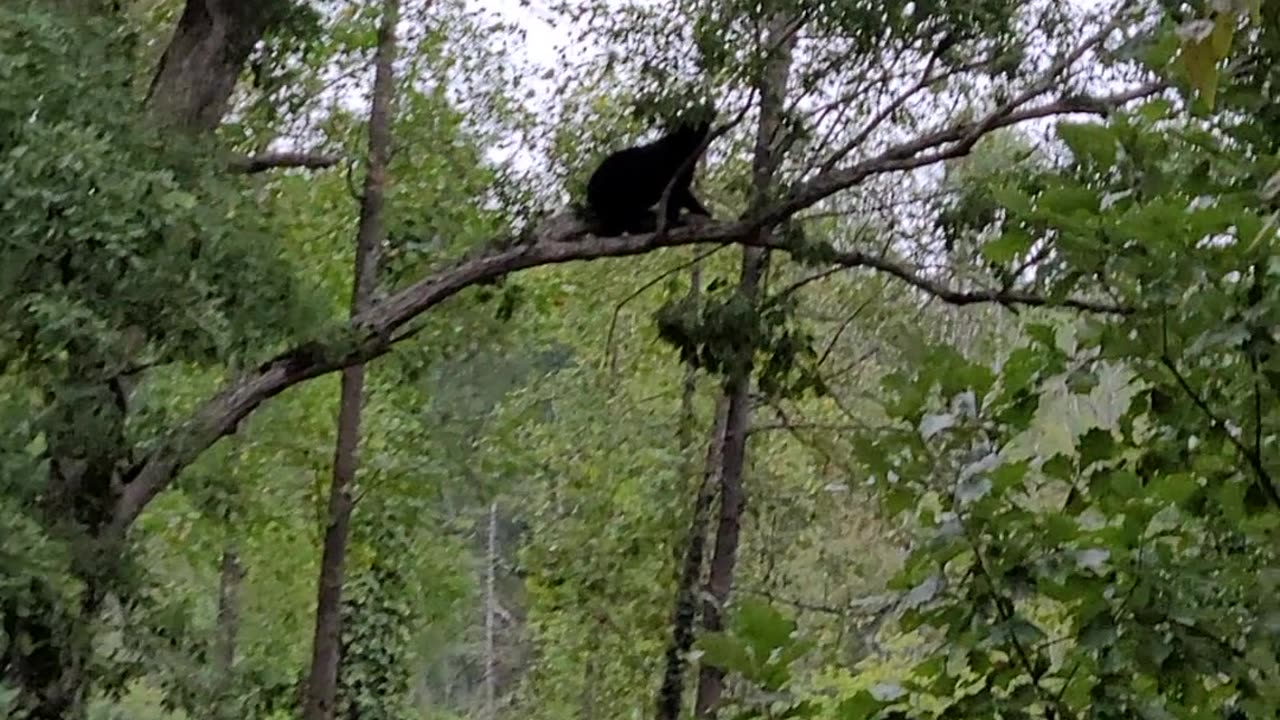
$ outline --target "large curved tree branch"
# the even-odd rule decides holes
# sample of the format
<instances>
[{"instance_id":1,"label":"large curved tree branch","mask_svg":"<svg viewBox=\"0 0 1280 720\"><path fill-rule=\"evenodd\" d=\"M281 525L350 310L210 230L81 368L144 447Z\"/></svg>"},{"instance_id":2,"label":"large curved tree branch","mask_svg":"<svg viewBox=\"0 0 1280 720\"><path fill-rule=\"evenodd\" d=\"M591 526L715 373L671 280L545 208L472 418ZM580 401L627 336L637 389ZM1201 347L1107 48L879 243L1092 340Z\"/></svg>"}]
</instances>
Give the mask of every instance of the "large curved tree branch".
<instances>
[{"instance_id":1,"label":"large curved tree branch","mask_svg":"<svg viewBox=\"0 0 1280 720\"><path fill-rule=\"evenodd\" d=\"M236 157L231 160L230 167L232 171L244 174L255 174L274 169L292 168L323 169L336 165L342 159L335 155L316 153L284 151L277 151L250 156Z\"/></svg>"},{"instance_id":2,"label":"large curved tree branch","mask_svg":"<svg viewBox=\"0 0 1280 720\"><path fill-rule=\"evenodd\" d=\"M150 501L165 489L177 474L217 440L228 434L262 403L297 383L386 354L396 342L412 333L396 333L420 315L468 287L529 268L578 261L643 254L664 247L735 243L791 251L787 241L756 231L778 223L832 195L877 174L909 170L968 153L979 138L994 130L1031 119L1071 113L1105 113L1125 102L1155 94L1166 88L1166 83L1153 83L1108 96L1065 99L1035 107L1015 108L1004 106L978 121L931 133L895 146L870 159L813 178L752 219L668 230L664 233L614 238L581 237L585 227L574 223L548 223L523 241L495 242L483 250L431 274L352 318L350 326L354 338L343 350L298 348L280 355L233 382L201 406L187 421L169 431L132 472L132 480L121 489L110 528L114 536L121 537ZM1067 307L1097 312L1126 313L1129 309L1083 299L1054 300L1015 289L961 291L897 262L857 250L832 252L830 263L850 268L869 268L886 273L952 304L993 303Z\"/></svg>"}]
</instances>

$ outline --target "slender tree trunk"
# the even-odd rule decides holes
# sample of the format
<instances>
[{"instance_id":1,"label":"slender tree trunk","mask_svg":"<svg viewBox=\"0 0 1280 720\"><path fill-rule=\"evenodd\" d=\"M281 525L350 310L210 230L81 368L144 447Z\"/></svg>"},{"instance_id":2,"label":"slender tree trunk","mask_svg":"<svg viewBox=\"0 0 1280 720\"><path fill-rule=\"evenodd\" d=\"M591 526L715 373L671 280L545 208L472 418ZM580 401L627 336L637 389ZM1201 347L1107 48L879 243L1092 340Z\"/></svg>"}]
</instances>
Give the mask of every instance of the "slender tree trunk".
<instances>
[{"instance_id":1,"label":"slender tree trunk","mask_svg":"<svg viewBox=\"0 0 1280 720\"><path fill-rule=\"evenodd\" d=\"M723 612L732 591L745 497L743 477L750 420L750 395L754 347L744 346L735 349L735 357L723 387L727 405L720 473L720 506L715 549L710 565L707 586L708 598L703 607L703 629L711 633L723 629ZM791 66L796 33L788 16L780 13L771 19L764 46L774 49L758 82L761 100L760 117L753 161L753 205L759 207L767 203L778 164L775 154ZM700 672L695 709L697 718L715 717L723 692L724 671L716 667L704 664ZM768 256L763 248L747 247L744 251L738 292L753 305L757 305Z\"/></svg>"},{"instance_id":2,"label":"slender tree trunk","mask_svg":"<svg viewBox=\"0 0 1280 720\"><path fill-rule=\"evenodd\" d=\"M597 720L595 711L596 699L595 693L596 661L596 651L593 646L588 653L583 673L581 699L582 713L580 717L584 720Z\"/></svg>"},{"instance_id":3,"label":"slender tree trunk","mask_svg":"<svg viewBox=\"0 0 1280 720\"><path fill-rule=\"evenodd\" d=\"M489 512L485 617L485 662L484 679L486 707L486 717L493 720L496 710L497 659L496 654L496 626L497 622L496 603L496 573L498 560L497 547L497 501L491 503Z\"/></svg>"},{"instance_id":4,"label":"slender tree trunk","mask_svg":"<svg viewBox=\"0 0 1280 720\"><path fill-rule=\"evenodd\" d=\"M685 687L684 674L688 653L694 641L694 625L697 615L697 588L703 572L707 529L710 511L715 494L715 484L723 438L723 400L714 415L712 434L708 439L704 465L694 498L694 505L684 543L676 546L677 576L671 620L671 637L666 648L664 669L655 702L657 720L677 720L680 714ZM694 452L694 434L697 367L691 361L686 367L682 395L678 440L684 463L680 477L692 480L697 470ZM695 300L701 295L701 263L696 262L691 271L689 299Z\"/></svg>"},{"instance_id":5,"label":"slender tree trunk","mask_svg":"<svg viewBox=\"0 0 1280 720\"><path fill-rule=\"evenodd\" d=\"M725 384L727 405L720 473L720 509L715 539L715 549L710 565L707 586L708 599L704 600L702 614L704 632L715 632L723 629L722 611L731 594L739 540L741 517L745 504L745 495L742 484L742 472L745 461L745 442L749 422L750 367L743 371L735 371ZM703 665L700 670L695 709L698 718L714 717L723 689L723 670L710 665ZM743 279L752 278L752 284L758 281L762 263L758 252L744 252Z\"/></svg>"},{"instance_id":6,"label":"slender tree trunk","mask_svg":"<svg viewBox=\"0 0 1280 720\"><path fill-rule=\"evenodd\" d=\"M240 588L245 574L234 544L229 541L222 554L219 584L219 597L213 659L218 690L218 699L222 712L221 717L233 717L234 710L229 696L234 686L234 667L240 619Z\"/></svg>"},{"instance_id":7,"label":"slender tree trunk","mask_svg":"<svg viewBox=\"0 0 1280 720\"><path fill-rule=\"evenodd\" d=\"M308 720L331 720L334 714L341 641L341 607L346 555L353 504L352 489L358 464L358 449L365 373L363 365L355 365L343 370L333 471L329 497L328 516L318 586L315 630L304 717ZM377 278L378 248L384 236L383 214L386 173L390 149L391 104L394 90L393 63L396 51L395 29L399 12L398 0L385 0L375 63L375 76L369 127L369 164L363 190L357 238L351 312L353 316L370 305Z\"/></svg>"},{"instance_id":8,"label":"slender tree trunk","mask_svg":"<svg viewBox=\"0 0 1280 720\"><path fill-rule=\"evenodd\" d=\"M222 683L230 677L234 664L240 615L240 589L244 574L237 552L233 546L229 545L222 553L219 589L219 601L217 613L217 628L214 657L215 668Z\"/></svg>"},{"instance_id":9,"label":"slender tree trunk","mask_svg":"<svg viewBox=\"0 0 1280 720\"><path fill-rule=\"evenodd\" d=\"M721 462L727 413L727 402L722 398L716 410L712 433L708 441L705 462L684 547L676 589L671 625L672 635L667 647L664 673L657 697L657 720L677 720L680 714L684 692L684 672L688 653L694 642L694 626L697 614L697 589L703 570L707 531Z\"/></svg>"}]
</instances>

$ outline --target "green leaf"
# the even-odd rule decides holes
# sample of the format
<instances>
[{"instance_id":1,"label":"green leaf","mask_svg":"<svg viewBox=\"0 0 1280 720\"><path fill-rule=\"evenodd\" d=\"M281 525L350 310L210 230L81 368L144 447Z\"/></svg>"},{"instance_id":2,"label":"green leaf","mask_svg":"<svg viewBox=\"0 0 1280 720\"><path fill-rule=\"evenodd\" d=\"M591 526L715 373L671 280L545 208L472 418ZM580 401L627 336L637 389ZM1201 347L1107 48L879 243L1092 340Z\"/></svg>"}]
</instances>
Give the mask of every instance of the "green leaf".
<instances>
[{"instance_id":1,"label":"green leaf","mask_svg":"<svg viewBox=\"0 0 1280 720\"><path fill-rule=\"evenodd\" d=\"M1184 43L1180 57L1182 65L1192 86L1210 109L1214 108L1218 78L1217 57L1212 49L1212 40L1206 39L1202 41L1195 41Z\"/></svg>"},{"instance_id":2,"label":"green leaf","mask_svg":"<svg viewBox=\"0 0 1280 720\"><path fill-rule=\"evenodd\" d=\"M785 617L773 606L757 598L747 598L740 602L734 614L734 624L736 633L751 645L759 661L764 662L775 649L784 647L792 642L791 635L796 629L795 622Z\"/></svg>"},{"instance_id":3,"label":"green leaf","mask_svg":"<svg viewBox=\"0 0 1280 720\"><path fill-rule=\"evenodd\" d=\"M1096 123L1082 123L1060 122L1057 126L1057 133L1078 160L1091 162L1101 168L1109 168L1114 164L1117 152L1116 138L1109 127Z\"/></svg>"},{"instance_id":4,"label":"green leaf","mask_svg":"<svg viewBox=\"0 0 1280 720\"><path fill-rule=\"evenodd\" d=\"M1189 473L1173 473L1157 477L1148 487L1148 491L1152 496L1163 500L1176 506L1181 506L1199 490L1199 483L1196 477Z\"/></svg>"},{"instance_id":5,"label":"green leaf","mask_svg":"<svg viewBox=\"0 0 1280 720\"><path fill-rule=\"evenodd\" d=\"M1062 185L1048 189L1038 197L1038 206L1045 211L1065 215L1077 212L1097 212L1099 204L1099 199L1097 193L1085 187L1074 185Z\"/></svg>"},{"instance_id":6,"label":"green leaf","mask_svg":"<svg viewBox=\"0 0 1280 720\"><path fill-rule=\"evenodd\" d=\"M1013 228L1006 231L999 236L988 241L983 244L981 250L983 257L995 264L1004 265L1014 260L1030 249L1034 242L1034 238L1020 229Z\"/></svg>"},{"instance_id":7,"label":"green leaf","mask_svg":"<svg viewBox=\"0 0 1280 720\"><path fill-rule=\"evenodd\" d=\"M1235 15L1231 13L1221 13L1215 18L1213 31L1209 38L1213 52L1216 58L1224 58L1229 53L1235 29L1236 19Z\"/></svg>"},{"instance_id":8,"label":"green leaf","mask_svg":"<svg viewBox=\"0 0 1280 720\"><path fill-rule=\"evenodd\" d=\"M697 647L703 652L702 661L713 666L748 677L752 676L756 667L747 646L737 639L723 632L703 634L697 641Z\"/></svg>"},{"instance_id":9,"label":"green leaf","mask_svg":"<svg viewBox=\"0 0 1280 720\"><path fill-rule=\"evenodd\" d=\"M868 720L877 714L882 709L893 702L877 700L866 690L860 690L852 696L841 701L836 710L836 715L839 720Z\"/></svg>"},{"instance_id":10,"label":"green leaf","mask_svg":"<svg viewBox=\"0 0 1280 720\"><path fill-rule=\"evenodd\" d=\"M1031 199L1026 193L1015 187L1007 185L997 185L990 190L994 201L1014 215L1024 216L1030 213L1032 209Z\"/></svg>"}]
</instances>

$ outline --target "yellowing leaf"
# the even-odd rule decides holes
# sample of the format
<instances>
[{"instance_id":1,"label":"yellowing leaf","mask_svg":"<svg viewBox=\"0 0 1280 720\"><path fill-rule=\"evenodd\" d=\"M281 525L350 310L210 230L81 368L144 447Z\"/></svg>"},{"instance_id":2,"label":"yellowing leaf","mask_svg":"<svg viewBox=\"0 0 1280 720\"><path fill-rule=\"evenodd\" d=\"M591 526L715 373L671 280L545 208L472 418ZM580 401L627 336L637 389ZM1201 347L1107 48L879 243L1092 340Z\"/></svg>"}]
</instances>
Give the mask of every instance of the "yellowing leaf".
<instances>
[{"instance_id":1,"label":"yellowing leaf","mask_svg":"<svg viewBox=\"0 0 1280 720\"><path fill-rule=\"evenodd\" d=\"M1230 49L1235 27L1235 15L1223 14L1216 17L1214 28L1209 38L1214 55L1215 60L1225 57Z\"/></svg>"}]
</instances>

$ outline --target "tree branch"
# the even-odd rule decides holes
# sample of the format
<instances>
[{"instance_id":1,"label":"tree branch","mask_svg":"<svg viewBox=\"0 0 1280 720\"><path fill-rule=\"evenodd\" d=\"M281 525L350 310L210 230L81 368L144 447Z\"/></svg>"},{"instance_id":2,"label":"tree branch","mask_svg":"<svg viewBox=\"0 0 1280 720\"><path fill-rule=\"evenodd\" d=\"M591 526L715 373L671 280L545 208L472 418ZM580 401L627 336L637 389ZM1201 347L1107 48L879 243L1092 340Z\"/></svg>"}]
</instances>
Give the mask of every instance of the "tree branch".
<instances>
[{"instance_id":1,"label":"tree branch","mask_svg":"<svg viewBox=\"0 0 1280 720\"><path fill-rule=\"evenodd\" d=\"M795 188L786 200L774 207L764 221L768 224L774 224L840 191L856 185L874 175L914 169L968 154L979 139L992 131L1031 120L1067 114L1091 114L1104 116L1125 103L1157 94L1170 86L1167 81L1155 81L1123 92L1101 97L1081 96L1065 97L1051 103L1017 110L1004 106L976 122L960 124L895 145L875 156L842 169L820 174Z\"/></svg>"},{"instance_id":2,"label":"tree branch","mask_svg":"<svg viewBox=\"0 0 1280 720\"><path fill-rule=\"evenodd\" d=\"M231 169L235 172L245 174L254 174L273 169L284 168L291 168L324 169L337 164L341 158L333 155L298 152L271 152L258 155L233 158L231 162Z\"/></svg>"},{"instance_id":3,"label":"tree branch","mask_svg":"<svg viewBox=\"0 0 1280 720\"><path fill-rule=\"evenodd\" d=\"M122 536L148 503L161 492L184 467L267 400L297 383L386 354L397 341L413 333L395 334L416 317L468 287L529 268L570 262L643 254L660 248L700 244L740 244L789 251L788 241L758 230L774 225L832 195L877 174L909 170L966 154L983 134L1031 119L1078 112L1104 113L1125 102L1155 94L1168 86L1163 82L1155 82L1102 98L1077 97L1022 110L999 111L974 123L962 124L893 146L877 156L844 169L819 175L795 189L787 197L746 220L669 229L661 233L605 238L585 236L589 228L579 220L547 222L524 238L499 238L485 248L427 276L353 317L348 327L351 334L341 349L312 345L294 348L231 383L197 410L186 422L170 430L130 473L135 479L123 487L114 511L111 531ZM857 251L836 252L831 262L849 268L871 268L891 275L946 302L958 305L990 302L1043 307L1056 306L1096 312L1127 314L1133 309L1084 299L1056 300L1013 289L964 291L949 287L895 261Z\"/></svg>"}]
</instances>

